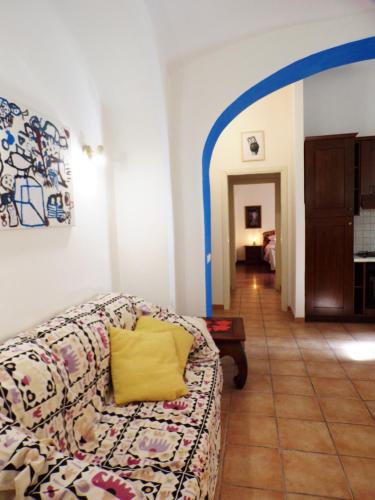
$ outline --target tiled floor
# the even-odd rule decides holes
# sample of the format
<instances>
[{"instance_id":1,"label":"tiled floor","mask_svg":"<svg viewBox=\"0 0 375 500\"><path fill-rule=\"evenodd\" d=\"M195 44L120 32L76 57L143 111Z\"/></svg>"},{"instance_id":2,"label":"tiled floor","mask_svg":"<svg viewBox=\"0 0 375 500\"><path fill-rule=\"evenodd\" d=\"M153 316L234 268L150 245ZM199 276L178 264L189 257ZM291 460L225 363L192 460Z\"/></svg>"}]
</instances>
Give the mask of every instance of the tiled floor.
<instances>
[{"instance_id":1,"label":"tiled floor","mask_svg":"<svg viewBox=\"0 0 375 500\"><path fill-rule=\"evenodd\" d=\"M244 319L247 338L245 346L249 365L248 379L244 390L234 390L232 379L236 370L230 358L222 358L225 378L222 406L222 459L216 498L243 500L305 500L344 499L375 500L375 325L327 323L309 323L295 322L290 313L280 311L280 295L273 288L273 276L242 271L238 275L238 288L233 296L232 309L227 315L241 315Z\"/></svg>"}]
</instances>

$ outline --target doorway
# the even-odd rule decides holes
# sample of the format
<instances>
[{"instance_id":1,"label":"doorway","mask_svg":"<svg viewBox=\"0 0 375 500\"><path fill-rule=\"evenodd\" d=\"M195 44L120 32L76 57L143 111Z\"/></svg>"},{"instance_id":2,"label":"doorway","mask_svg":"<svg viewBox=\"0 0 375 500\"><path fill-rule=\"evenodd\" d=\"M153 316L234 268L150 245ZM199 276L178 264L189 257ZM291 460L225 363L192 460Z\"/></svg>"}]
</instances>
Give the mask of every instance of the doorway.
<instances>
[{"instance_id":1,"label":"doorway","mask_svg":"<svg viewBox=\"0 0 375 500\"><path fill-rule=\"evenodd\" d=\"M282 252L280 242L282 224L281 219L281 208L280 173L266 174L228 175L229 242L229 270L230 278L229 283L230 293L236 289L237 265L243 262L245 266L255 264L267 271L274 272L274 286L277 291L281 291L282 273ZM247 227L251 225L246 219L246 206L242 207L242 200L252 206L258 207L260 219L255 228ZM247 196L252 192L243 191L241 201L241 189L247 186L251 188L258 186L258 197ZM243 224L246 230L241 229Z\"/></svg>"},{"instance_id":2,"label":"doorway","mask_svg":"<svg viewBox=\"0 0 375 500\"><path fill-rule=\"evenodd\" d=\"M270 229L274 229L276 234L275 257L275 289L281 293L281 308L286 311L288 298L288 256L287 245L282 245L282 241L288 242L287 193L287 168L281 168L277 171L271 171L260 173L229 175L224 175L222 181L223 186L221 207L223 224L222 247L223 264L222 271L224 309L231 309L231 295L236 287L236 254L235 231L235 209L234 194L235 186L271 184L274 186L275 200L275 227ZM258 241L262 254L264 253L263 243L267 243L263 239L263 228L259 228Z\"/></svg>"}]
</instances>

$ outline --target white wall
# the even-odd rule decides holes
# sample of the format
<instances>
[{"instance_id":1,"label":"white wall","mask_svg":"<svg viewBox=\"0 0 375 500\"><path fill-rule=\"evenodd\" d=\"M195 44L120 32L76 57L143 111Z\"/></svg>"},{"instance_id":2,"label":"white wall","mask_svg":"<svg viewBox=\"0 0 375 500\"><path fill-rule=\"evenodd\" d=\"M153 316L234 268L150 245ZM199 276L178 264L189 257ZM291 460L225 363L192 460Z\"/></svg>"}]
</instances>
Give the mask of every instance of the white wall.
<instances>
[{"instance_id":1,"label":"white wall","mask_svg":"<svg viewBox=\"0 0 375 500\"><path fill-rule=\"evenodd\" d=\"M289 296L288 301L293 313L296 318L301 318L305 316L305 213L304 190L304 109L303 102L304 82L302 81L293 85L294 90L293 101L293 151L288 178L289 183L288 190L290 194L289 199L288 222L289 232L288 236L289 240L289 274L291 278L289 282L288 292Z\"/></svg>"},{"instance_id":2,"label":"white wall","mask_svg":"<svg viewBox=\"0 0 375 500\"><path fill-rule=\"evenodd\" d=\"M294 90L293 86L288 86L262 99L245 110L233 120L223 132L214 148L210 171L212 215L212 258L213 304L221 304L225 303L225 275L225 260L229 254L223 251L223 240L228 232L224 225L227 224L225 198L227 194L227 175L233 175L259 173L280 172L283 168L287 173L291 163L292 151L293 111L293 102ZM243 162L241 150L241 133L253 130L264 130L265 146L265 160L258 161ZM285 206L283 215L287 217L287 208ZM275 229L274 225L271 229Z\"/></svg>"},{"instance_id":3,"label":"white wall","mask_svg":"<svg viewBox=\"0 0 375 500\"><path fill-rule=\"evenodd\" d=\"M173 184L175 205L177 306L180 311L193 314L201 314L205 313L204 242L201 159L204 143L213 124L225 108L243 92L279 69L299 59L324 49L350 41L374 35L375 13L366 14L290 27L244 40L216 51L203 54L182 63L171 66L169 74L171 121L171 136L173 167ZM289 186L296 193L303 192L303 175L297 175L294 183ZM296 215L304 212L303 199L294 195L295 203L294 211ZM301 248L296 245L296 261L302 262ZM304 290L297 290L294 295L299 297Z\"/></svg>"},{"instance_id":4,"label":"white wall","mask_svg":"<svg viewBox=\"0 0 375 500\"><path fill-rule=\"evenodd\" d=\"M236 260L245 260L245 245L253 245L254 240L258 246L263 244L263 232L271 230L275 230L275 185L270 183L269 184L237 185L234 186L234 200L235 234ZM246 228L245 221L245 206L256 206L261 206L261 229L252 229Z\"/></svg>"},{"instance_id":5,"label":"white wall","mask_svg":"<svg viewBox=\"0 0 375 500\"><path fill-rule=\"evenodd\" d=\"M174 250L172 202L166 108L162 73L149 14L142 0L113 0L106 2L99 0L68 0L57 3L56 7L84 52L96 81L101 96L105 126L105 136L115 197L111 201L116 220L116 229L111 232L114 288L139 295L151 301L165 305L173 305L175 301Z\"/></svg>"},{"instance_id":6,"label":"white wall","mask_svg":"<svg viewBox=\"0 0 375 500\"><path fill-rule=\"evenodd\" d=\"M306 79L304 83L305 132L307 136L353 132L359 132L359 135L370 135L375 134L375 101L374 97L375 79L375 59L358 63L324 72Z\"/></svg>"},{"instance_id":7,"label":"white wall","mask_svg":"<svg viewBox=\"0 0 375 500\"><path fill-rule=\"evenodd\" d=\"M162 70L154 40L153 29L143 0L114 0L105 3L99 0L87 0L59 2L16 0L2 7L2 27L0 39L4 48L0 72L1 94L39 110L52 119L62 121L72 132L74 145L73 168L76 210L76 227L71 229L37 230L2 233L0 249L2 272L0 291L0 337L6 337L19 330L34 324L69 305L83 301L99 292L114 289L136 294L159 304L174 305L175 298L173 221L167 122ZM95 145L104 143L108 160L106 169L98 169L84 163L80 150L82 142Z\"/></svg>"},{"instance_id":8,"label":"white wall","mask_svg":"<svg viewBox=\"0 0 375 500\"><path fill-rule=\"evenodd\" d=\"M69 305L82 301L111 288L111 274L108 232L108 192L107 171L85 162L79 147L83 136L89 143L99 144L103 142L100 100L81 54L47 0L38 2L16 1L4 4L1 11L2 25L0 41L2 49L0 75L0 95L32 108L50 119L62 122L71 131L73 152L72 164L75 203L76 226L71 228L32 229L1 232L0 243L1 280L0 285L0 339L6 338L20 330L32 326Z\"/></svg>"}]
</instances>

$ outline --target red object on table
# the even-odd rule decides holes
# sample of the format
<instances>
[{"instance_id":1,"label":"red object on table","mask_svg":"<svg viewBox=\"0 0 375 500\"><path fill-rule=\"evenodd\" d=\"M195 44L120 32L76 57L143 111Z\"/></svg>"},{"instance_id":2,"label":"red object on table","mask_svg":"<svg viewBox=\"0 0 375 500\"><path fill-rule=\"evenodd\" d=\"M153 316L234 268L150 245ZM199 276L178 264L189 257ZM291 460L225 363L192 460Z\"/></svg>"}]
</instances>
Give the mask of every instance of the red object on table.
<instances>
[{"instance_id":1,"label":"red object on table","mask_svg":"<svg viewBox=\"0 0 375 500\"><path fill-rule=\"evenodd\" d=\"M212 319L206 319L207 327L209 331L213 334L223 332L227 332L231 330L232 328L232 320Z\"/></svg>"},{"instance_id":2,"label":"red object on table","mask_svg":"<svg viewBox=\"0 0 375 500\"><path fill-rule=\"evenodd\" d=\"M212 317L208 318L204 318L207 324L207 327L211 334L214 341L220 352L220 358L227 355L233 358L238 368L238 373L234 378L234 382L237 388L243 388L246 382L248 369L247 364L247 360L243 345L243 343L246 339L243 321L242 317L221 318Z\"/></svg>"}]
</instances>

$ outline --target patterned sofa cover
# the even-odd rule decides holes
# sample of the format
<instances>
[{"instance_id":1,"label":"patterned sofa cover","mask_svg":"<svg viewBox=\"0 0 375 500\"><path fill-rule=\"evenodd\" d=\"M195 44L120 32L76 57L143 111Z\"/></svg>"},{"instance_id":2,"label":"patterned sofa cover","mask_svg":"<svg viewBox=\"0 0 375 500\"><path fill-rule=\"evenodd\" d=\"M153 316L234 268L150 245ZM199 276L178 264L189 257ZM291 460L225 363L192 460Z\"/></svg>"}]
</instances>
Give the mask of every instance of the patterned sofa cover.
<instances>
[{"instance_id":1,"label":"patterned sofa cover","mask_svg":"<svg viewBox=\"0 0 375 500\"><path fill-rule=\"evenodd\" d=\"M222 374L217 350L202 319L180 316L131 296L120 294L107 294L87 303L70 309L31 331L26 332L0 346L0 498L106 499L113 498L128 499L213 498L217 476L220 435L220 396L222 385ZM153 402L137 403L119 407L114 404L110 390L109 343L107 330L110 325L133 329L138 315L149 314L157 318L181 325L195 336L185 375L189 390L189 395L172 402Z\"/></svg>"}]
</instances>

